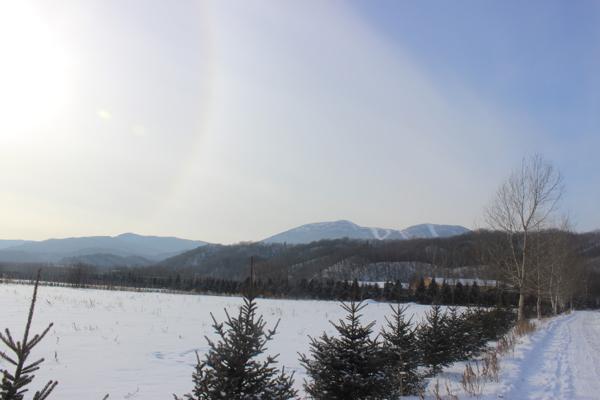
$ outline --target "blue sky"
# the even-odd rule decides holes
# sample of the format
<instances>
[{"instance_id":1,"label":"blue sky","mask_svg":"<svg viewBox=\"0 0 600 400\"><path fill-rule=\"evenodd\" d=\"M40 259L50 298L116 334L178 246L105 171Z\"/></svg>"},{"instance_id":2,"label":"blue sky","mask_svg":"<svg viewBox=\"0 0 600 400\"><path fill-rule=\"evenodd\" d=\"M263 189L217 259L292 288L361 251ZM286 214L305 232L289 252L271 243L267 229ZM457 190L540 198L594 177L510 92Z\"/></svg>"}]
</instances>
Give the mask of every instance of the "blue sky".
<instances>
[{"instance_id":1,"label":"blue sky","mask_svg":"<svg viewBox=\"0 0 600 400\"><path fill-rule=\"evenodd\" d=\"M580 232L600 228L599 136L600 116L600 3L557 1L303 1L145 1L7 0L0 5L0 48L6 61L0 68L0 105L5 117L0 120L0 239L35 239L118 234L127 232L229 243L261 239L306 223L348 219L362 226L402 229L420 223L456 224L474 228L480 225L482 210L496 188L525 155L539 152L563 171L568 193L563 205Z\"/></svg>"}]
</instances>

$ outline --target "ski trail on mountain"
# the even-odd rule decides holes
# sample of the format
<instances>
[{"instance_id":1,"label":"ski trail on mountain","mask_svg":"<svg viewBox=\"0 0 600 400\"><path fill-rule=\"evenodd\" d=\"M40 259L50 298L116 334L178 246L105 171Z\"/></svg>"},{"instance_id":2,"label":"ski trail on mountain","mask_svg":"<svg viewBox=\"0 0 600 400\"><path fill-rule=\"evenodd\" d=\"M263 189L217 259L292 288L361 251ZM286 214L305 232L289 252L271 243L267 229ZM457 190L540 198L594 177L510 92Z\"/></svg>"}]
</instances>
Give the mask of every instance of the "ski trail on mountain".
<instances>
[{"instance_id":1,"label":"ski trail on mountain","mask_svg":"<svg viewBox=\"0 0 600 400\"><path fill-rule=\"evenodd\" d=\"M523 347L523 359L517 372L512 378L507 390L504 394L505 399L532 399L536 400L557 399L573 399L588 400L600 398L600 382L598 372L600 372L600 313L596 312L587 311L574 313L552 320L546 328L532 336L530 345Z\"/></svg>"},{"instance_id":2,"label":"ski trail on mountain","mask_svg":"<svg viewBox=\"0 0 600 400\"><path fill-rule=\"evenodd\" d=\"M380 240L384 240L390 235L392 231L390 229L386 229L376 228L370 227L372 228L369 228L372 232L375 239ZM381 230L380 229L385 231L385 233L382 237L379 232Z\"/></svg>"},{"instance_id":3,"label":"ski trail on mountain","mask_svg":"<svg viewBox=\"0 0 600 400\"><path fill-rule=\"evenodd\" d=\"M439 236L434 227L432 224L426 224L430 232L431 236L435 238Z\"/></svg>"}]
</instances>

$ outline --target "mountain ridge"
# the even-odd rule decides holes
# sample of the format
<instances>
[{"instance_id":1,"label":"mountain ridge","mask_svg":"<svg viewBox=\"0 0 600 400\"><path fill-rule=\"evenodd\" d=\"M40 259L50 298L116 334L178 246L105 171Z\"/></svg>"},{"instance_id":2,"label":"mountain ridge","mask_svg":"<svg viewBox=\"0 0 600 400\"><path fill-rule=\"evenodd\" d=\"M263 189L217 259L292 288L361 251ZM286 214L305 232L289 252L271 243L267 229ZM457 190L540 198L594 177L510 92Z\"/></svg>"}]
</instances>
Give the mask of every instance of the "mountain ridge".
<instances>
[{"instance_id":1,"label":"mountain ridge","mask_svg":"<svg viewBox=\"0 0 600 400\"><path fill-rule=\"evenodd\" d=\"M0 262L23 263L21 262L71 264L81 262L101 266L117 266L150 265L211 243L202 241L183 239L172 237L144 236L131 233L124 233L113 237L105 236L75 237L60 239L49 239L42 241L8 240L0 240ZM278 243L299 244L328 239L339 239L344 238L370 240L397 240L419 238L446 237L469 232L466 227L447 225L425 224L412 226L401 231L374 227L362 227L348 220L341 220L332 222L321 222L303 225L264 239L256 243Z\"/></svg>"},{"instance_id":2,"label":"mountain ridge","mask_svg":"<svg viewBox=\"0 0 600 400\"><path fill-rule=\"evenodd\" d=\"M31 262L72 263L76 260L90 259L93 255L111 255L115 260L122 259L141 258L156 262L180 253L208 244L207 242L169 237L145 236L130 233L126 233L113 237L105 236L74 237L62 239L50 239L39 241L0 240L0 261L7 262Z\"/></svg>"},{"instance_id":3,"label":"mountain ridge","mask_svg":"<svg viewBox=\"0 0 600 400\"><path fill-rule=\"evenodd\" d=\"M296 244L307 243L324 239L338 239L346 237L353 239L378 240L397 240L423 238L446 237L462 234L471 231L468 229L458 225L443 225L426 223L412 226L402 230L387 229L374 227L362 227L348 220L338 220L340 221L324 222L306 224L272 236L262 240L263 243L283 243Z\"/></svg>"}]
</instances>

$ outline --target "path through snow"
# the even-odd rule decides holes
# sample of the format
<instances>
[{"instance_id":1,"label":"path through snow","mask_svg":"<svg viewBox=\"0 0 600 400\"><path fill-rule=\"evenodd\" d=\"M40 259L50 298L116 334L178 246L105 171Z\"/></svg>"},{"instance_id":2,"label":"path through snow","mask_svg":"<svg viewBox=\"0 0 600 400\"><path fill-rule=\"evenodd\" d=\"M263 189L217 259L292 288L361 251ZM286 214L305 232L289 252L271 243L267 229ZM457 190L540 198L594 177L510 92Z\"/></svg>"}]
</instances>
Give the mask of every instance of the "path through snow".
<instances>
[{"instance_id":1,"label":"path through snow","mask_svg":"<svg viewBox=\"0 0 600 400\"><path fill-rule=\"evenodd\" d=\"M483 399L494 399L501 398L514 400L529 399L540 400L544 399L579 400L600 399L600 313L596 311L579 311L550 320L544 328L523 341L516 349L515 356L505 360L498 384L490 385L484 392Z\"/></svg>"},{"instance_id":2,"label":"path through snow","mask_svg":"<svg viewBox=\"0 0 600 400\"><path fill-rule=\"evenodd\" d=\"M519 375L521 379L520 385L515 385L515 389L522 386L518 398L541 399L600 399L600 381L598 373L600 369L600 312L577 312L551 321L547 329L535 334L532 338L532 348L528 357L528 362L524 364Z\"/></svg>"}]
</instances>

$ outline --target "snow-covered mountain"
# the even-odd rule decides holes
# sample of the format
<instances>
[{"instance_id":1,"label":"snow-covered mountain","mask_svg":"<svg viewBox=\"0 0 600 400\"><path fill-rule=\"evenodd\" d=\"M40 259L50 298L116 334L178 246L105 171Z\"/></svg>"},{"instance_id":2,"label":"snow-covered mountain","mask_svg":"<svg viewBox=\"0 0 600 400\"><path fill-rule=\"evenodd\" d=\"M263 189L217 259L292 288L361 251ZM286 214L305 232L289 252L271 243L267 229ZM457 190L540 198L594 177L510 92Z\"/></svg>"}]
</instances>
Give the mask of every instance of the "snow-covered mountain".
<instances>
[{"instance_id":1,"label":"snow-covered mountain","mask_svg":"<svg viewBox=\"0 0 600 400\"><path fill-rule=\"evenodd\" d=\"M50 239L42 241L0 240L0 262L43 262L73 264L79 262L100 266L138 266L149 265L208 244L207 242L182 239L171 237L143 236L130 233L126 233L114 237L102 236L56 239ZM421 238L444 237L462 234L470 230L461 226L457 226L426 224L413 226L403 230L361 227L349 221L342 221L307 224L273 236L263 240L262 243L285 243L291 244L306 243L323 239L335 239L347 237L353 239L380 240Z\"/></svg>"},{"instance_id":2,"label":"snow-covered mountain","mask_svg":"<svg viewBox=\"0 0 600 400\"><path fill-rule=\"evenodd\" d=\"M335 239L347 237L353 239L380 240L446 237L467 233L470 230L462 226L427 224L415 225L403 230L398 230L378 228L362 227L346 220L340 220L340 221L315 223L304 225L270 237L261 241L267 243L281 243L286 242L290 244L307 243L324 239Z\"/></svg>"},{"instance_id":3,"label":"snow-covered mountain","mask_svg":"<svg viewBox=\"0 0 600 400\"><path fill-rule=\"evenodd\" d=\"M207 244L207 242L182 239L170 237L143 236L130 233L126 233L115 237L103 236L57 239L50 239L42 241L9 241L0 240L0 261L13 262L59 262L64 259L75 260L82 256L110 255L121 257L143 257L149 260L158 261Z\"/></svg>"}]
</instances>

